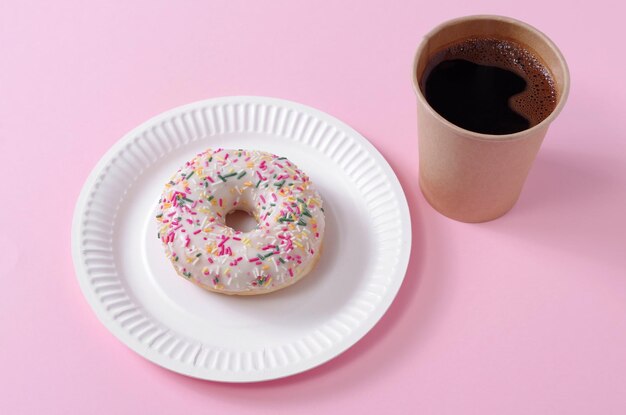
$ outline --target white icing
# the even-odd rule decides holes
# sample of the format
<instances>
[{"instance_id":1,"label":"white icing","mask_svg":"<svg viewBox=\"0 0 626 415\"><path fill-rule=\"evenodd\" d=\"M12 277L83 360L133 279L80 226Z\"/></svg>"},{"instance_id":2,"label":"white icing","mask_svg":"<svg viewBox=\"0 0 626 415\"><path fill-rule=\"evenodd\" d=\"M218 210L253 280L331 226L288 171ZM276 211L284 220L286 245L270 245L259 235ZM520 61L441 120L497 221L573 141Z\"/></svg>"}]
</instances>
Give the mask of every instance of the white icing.
<instances>
[{"instance_id":1,"label":"white icing","mask_svg":"<svg viewBox=\"0 0 626 415\"><path fill-rule=\"evenodd\" d=\"M266 152L218 149L205 151L184 165L166 185L160 200L157 214L159 237L163 242L166 254L179 274L204 288L229 294L250 294L268 292L290 285L309 272L317 259L323 238L325 225L322 200L307 176L288 160ZM225 215L234 210L244 210L252 214L259 223L255 229L246 233L237 232L225 225Z\"/></svg>"}]
</instances>

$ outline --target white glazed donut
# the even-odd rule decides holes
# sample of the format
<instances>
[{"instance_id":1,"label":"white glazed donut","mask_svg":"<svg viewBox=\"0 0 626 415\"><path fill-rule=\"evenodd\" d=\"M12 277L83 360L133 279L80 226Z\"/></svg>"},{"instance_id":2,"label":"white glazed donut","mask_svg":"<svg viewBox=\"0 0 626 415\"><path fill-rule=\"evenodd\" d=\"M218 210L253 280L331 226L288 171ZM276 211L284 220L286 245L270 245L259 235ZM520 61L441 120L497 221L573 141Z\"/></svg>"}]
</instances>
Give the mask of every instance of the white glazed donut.
<instances>
[{"instance_id":1,"label":"white glazed donut","mask_svg":"<svg viewBox=\"0 0 626 415\"><path fill-rule=\"evenodd\" d=\"M195 157L180 168L166 185L159 202L157 214L158 232L166 253L178 274L207 290L226 294L249 295L269 293L295 283L313 268L320 254L325 225L322 200L307 176L286 158L261 151L210 149ZM258 224L252 231L241 233L225 225L225 216L235 210L243 210L254 216Z\"/></svg>"}]
</instances>

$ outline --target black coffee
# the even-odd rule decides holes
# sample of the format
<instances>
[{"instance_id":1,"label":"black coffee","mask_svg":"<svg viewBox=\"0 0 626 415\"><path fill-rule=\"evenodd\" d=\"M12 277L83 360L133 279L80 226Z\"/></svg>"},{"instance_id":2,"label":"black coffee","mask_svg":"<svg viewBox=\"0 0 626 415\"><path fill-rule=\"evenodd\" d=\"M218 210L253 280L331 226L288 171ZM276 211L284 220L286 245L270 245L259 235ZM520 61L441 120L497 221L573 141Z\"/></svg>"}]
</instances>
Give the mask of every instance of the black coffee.
<instances>
[{"instance_id":1,"label":"black coffee","mask_svg":"<svg viewBox=\"0 0 626 415\"><path fill-rule=\"evenodd\" d=\"M468 39L450 46L432 56L419 84L428 102L440 115L461 128L484 134L509 134L525 130L543 121L556 108L557 96L553 78L549 71L533 53L519 44L511 41L496 39L483 38L479 39Z\"/></svg>"}]
</instances>

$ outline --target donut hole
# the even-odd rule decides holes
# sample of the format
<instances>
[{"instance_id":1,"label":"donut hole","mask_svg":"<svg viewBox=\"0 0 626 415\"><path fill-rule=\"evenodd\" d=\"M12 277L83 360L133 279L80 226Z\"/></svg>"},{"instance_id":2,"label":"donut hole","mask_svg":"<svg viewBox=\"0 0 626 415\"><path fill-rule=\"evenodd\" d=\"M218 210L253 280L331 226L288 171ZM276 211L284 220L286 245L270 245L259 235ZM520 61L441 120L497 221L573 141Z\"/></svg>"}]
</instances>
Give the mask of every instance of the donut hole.
<instances>
[{"instance_id":1,"label":"donut hole","mask_svg":"<svg viewBox=\"0 0 626 415\"><path fill-rule=\"evenodd\" d=\"M249 232L253 230L257 227L257 222L253 216L248 212L244 210L233 210L226 215L225 220L225 224L236 231L243 232Z\"/></svg>"}]
</instances>

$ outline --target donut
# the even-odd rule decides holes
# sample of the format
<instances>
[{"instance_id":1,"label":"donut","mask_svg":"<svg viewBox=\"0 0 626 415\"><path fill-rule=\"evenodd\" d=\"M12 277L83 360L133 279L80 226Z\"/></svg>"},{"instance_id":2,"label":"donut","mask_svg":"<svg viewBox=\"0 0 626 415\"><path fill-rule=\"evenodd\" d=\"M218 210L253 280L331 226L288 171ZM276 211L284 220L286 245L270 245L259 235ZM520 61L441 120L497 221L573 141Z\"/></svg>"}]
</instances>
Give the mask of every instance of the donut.
<instances>
[{"instance_id":1,"label":"donut","mask_svg":"<svg viewBox=\"0 0 626 415\"><path fill-rule=\"evenodd\" d=\"M156 215L158 234L167 256L177 273L185 279L209 291L232 295L252 295L269 293L291 285L299 280L313 269L320 255L324 236L325 220L322 199L307 175L286 158L262 151L223 149L207 149L183 165L167 182L159 200ZM256 219L258 225L250 232L241 232L226 225L226 216L236 210L246 211Z\"/></svg>"}]
</instances>

